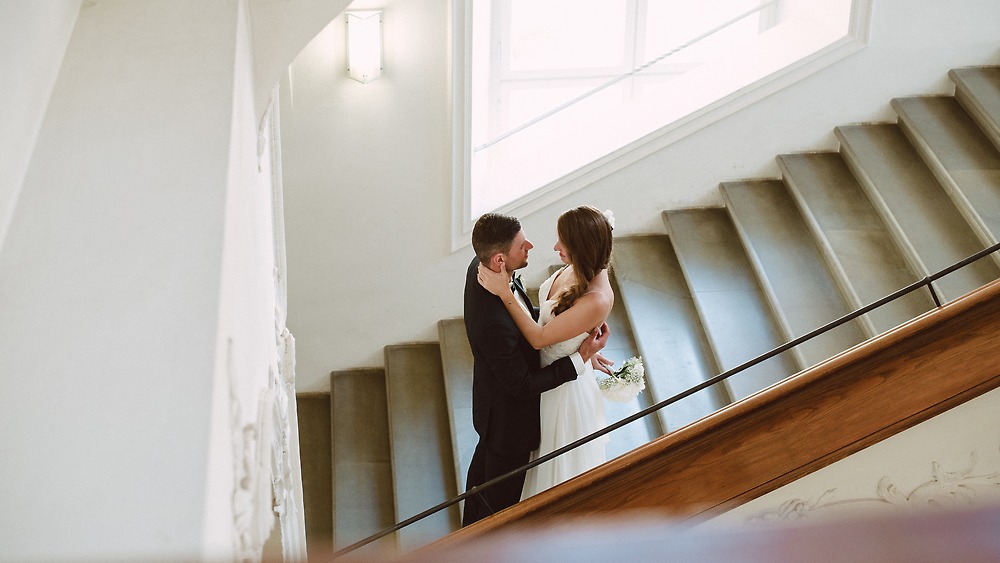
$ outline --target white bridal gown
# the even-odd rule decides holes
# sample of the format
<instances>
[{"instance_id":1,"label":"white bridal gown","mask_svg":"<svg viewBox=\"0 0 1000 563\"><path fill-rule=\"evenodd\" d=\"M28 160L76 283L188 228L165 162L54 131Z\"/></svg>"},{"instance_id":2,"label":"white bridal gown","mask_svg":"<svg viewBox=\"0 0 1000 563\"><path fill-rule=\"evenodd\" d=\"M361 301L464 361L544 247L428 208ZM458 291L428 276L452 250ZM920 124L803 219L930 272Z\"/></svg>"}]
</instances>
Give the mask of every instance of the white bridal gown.
<instances>
[{"instance_id":1,"label":"white bridal gown","mask_svg":"<svg viewBox=\"0 0 1000 563\"><path fill-rule=\"evenodd\" d=\"M539 449L532 453L531 460L536 459L605 427L606 421L603 400L592 365L587 363L585 371L574 380L541 394L540 407L541 436ZM608 440L607 436L602 436L527 471L521 499L525 499L597 466L605 461L605 445ZM584 333L575 338L540 349L541 365L546 366L558 359L576 352L588 334ZM539 324L544 325L554 317L552 313L557 299L545 299L540 306ZM539 300L548 296L552 284L559 271L540 285Z\"/></svg>"}]
</instances>

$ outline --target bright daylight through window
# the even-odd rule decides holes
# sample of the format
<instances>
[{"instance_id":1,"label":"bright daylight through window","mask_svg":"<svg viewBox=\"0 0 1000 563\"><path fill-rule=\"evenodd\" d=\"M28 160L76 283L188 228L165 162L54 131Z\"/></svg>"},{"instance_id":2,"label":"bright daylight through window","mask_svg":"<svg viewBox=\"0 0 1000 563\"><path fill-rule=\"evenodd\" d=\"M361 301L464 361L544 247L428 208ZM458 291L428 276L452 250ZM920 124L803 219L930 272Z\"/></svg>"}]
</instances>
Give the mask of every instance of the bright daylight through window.
<instances>
[{"instance_id":1,"label":"bright daylight through window","mask_svg":"<svg viewBox=\"0 0 1000 563\"><path fill-rule=\"evenodd\" d=\"M471 23L467 86L468 113L466 159L465 212L473 218L486 211L516 207L605 159L613 158L615 152L725 98L755 82L826 48L848 34L851 18L851 0L465 0L466 21Z\"/></svg>"}]
</instances>

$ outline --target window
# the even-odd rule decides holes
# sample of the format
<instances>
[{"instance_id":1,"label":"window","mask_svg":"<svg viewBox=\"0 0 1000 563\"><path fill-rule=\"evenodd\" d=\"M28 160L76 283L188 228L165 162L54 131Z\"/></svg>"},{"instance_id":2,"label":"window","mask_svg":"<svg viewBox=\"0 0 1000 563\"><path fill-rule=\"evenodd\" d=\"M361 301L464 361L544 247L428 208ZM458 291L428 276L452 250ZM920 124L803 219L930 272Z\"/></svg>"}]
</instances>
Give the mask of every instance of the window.
<instances>
[{"instance_id":1,"label":"window","mask_svg":"<svg viewBox=\"0 0 1000 563\"><path fill-rule=\"evenodd\" d=\"M847 36L851 28L851 0L708 0L456 0L458 28L464 26L463 74L464 100L461 141L464 225L488 210L517 208L522 214L524 205L600 166L625 148L765 77Z\"/></svg>"}]
</instances>

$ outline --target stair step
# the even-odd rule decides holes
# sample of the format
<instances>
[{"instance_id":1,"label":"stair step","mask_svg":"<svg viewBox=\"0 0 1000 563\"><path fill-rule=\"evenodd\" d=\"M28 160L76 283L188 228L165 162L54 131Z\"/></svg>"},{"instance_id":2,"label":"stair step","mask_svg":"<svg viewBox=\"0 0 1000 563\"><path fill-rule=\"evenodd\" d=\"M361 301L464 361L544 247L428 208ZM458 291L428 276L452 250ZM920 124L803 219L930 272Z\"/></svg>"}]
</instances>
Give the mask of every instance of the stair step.
<instances>
[{"instance_id":1,"label":"stair step","mask_svg":"<svg viewBox=\"0 0 1000 563\"><path fill-rule=\"evenodd\" d=\"M636 346L643 358L647 381L647 394L651 402L659 402L700 384L719 373L669 237L662 235L615 238L612 263L613 273L618 287L616 304L621 301L629 320ZM726 383L720 383L657 411L660 428L672 431L714 412L730 402Z\"/></svg>"},{"instance_id":2,"label":"stair step","mask_svg":"<svg viewBox=\"0 0 1000 563\"><path fill-rule=\"evenodd\" d=\"M892 106L900 118L900 126L952 199L956 206L976 232L983 247L995 245L1000 235L1000 153L954 97L931 97L907 98L892 100Z\"/></svg>"},{"instance_id":3,"label":"stair step","mask_svg":"<svg viewBox=\"0 0 1000 563\"><path fill-rule=\"evenodd\" d=\"M334 485L334 540L337 548L342 548L391 526L395 523L393 508L393 488L389 438L385 374L382 369L359 369L331 372L332 461ZM362 549L395 549L395 535L390 535Z\"/></svg>"},{"instance_id":4,"label":"stair step","mask_svg":"<svg viewBox=\"0 0 1000 563\"><path fill-rule=\"evenodd\" d=\"M305 528L307 549L310 554L327 553L333 542L333 492L331 416L331 398L329 393L305 393L296 395L296 411L299 433L299 447L305 518Z\"/></svg>"},{"instance_id":5,"label":"stair step","mask_svg":"<svg viewBox=\"0 0 1000 563\"><path fill-rule=\"evenodd\" d=\"M663 215L682 270L718 366L722 370L729 370L777 347L784 343L771 312L740 243L735 229L724 208L667 211ZM799 368L793 357L786 353L770 359L728 379L728 387L733 399L742 399L797 372Z\"/></svg>"},{"instance_id":6,"label":"stair step","mask_svg":"<svg viewBox=\"0 0 1000 563\"><path fill-rule=\"evenodd\" d=\"M1000 150L1000 67L975 67L954 69L949 72L949 76L956 86L955 97L969 113L991 140L994 146Z\"/></svg>"},{"instance_id":7,"label":"stair step","mask_svg":"<svg viewBox=\"0 0 1000 563\"><path fill-rule=\"evenodd\" d=\"M808 333L851 312L841 294L840 290L810 232L783 183L778 180L723 183L720 188L728 210L767 299L782 331L784 340L788 341ZM853 321L803 343L792 350L801 367L812 366L862 342L866 338L858 323Z\"/></svg>"},{"instance_id":8,"label":"stair step","mask_svg":"<svg viewBox=\"0 0 1000 563\"><path fill-rule=\"evenodd\" d=\"M918 280L919 276L910 270L890 232L839 154L821 153L778 155L777 160L786 184L836 275L852 310L868 305ZM871 312L862 318L868 337L874 336L897 326L931 309L934 303L926 292L913 292Z\"/></svg>"},{"instance_id":9,"label":"stair step","mask_svg":"<svg viewBox=\"0 0 1000 563\"><path fill-rule=\"evenodd\" d=\"M607 320L611 333L607 344L602 351L603 355L616 363L612 369L619 368L626 359L640 355L633 330L621 294L621 289L613 272L609 279L616 297L615 302ZM656 416L648 416L643 419L635 421L609 434L609 441L606 445L606 455L609 460L634 449L665 433L661 428ZM606 422L610 425L652 405L654 401L651 392L647 390L639 394L635 400L625 403L605 401ZM615 243L617 253L618 239Z\"/></svg>"},{"instance_id":10,"label":"stair step","mask_svg":"<svg viewBox=\"0 0 1000 563\"><path fill-rule=\"evenodd\" d=\"M439 320L438 328L446 393L456 472L456 488L453 492L456 496L464 491L469 466L479 437L473 426L472 411L473 356L467 335L463 317Z\"/></svg>"},{"instance_id":11,"label":"stair step","mask_svg":"<svg viewBox=\"0 0 1000 563\"><path fill-rule=\"evenodd\" d=\"M457 489L440 346L436 343L416 343L385 346L386 377L396 520L402 521L451 498ZM435 540L460 527L459 506L454 505L399 531L400 548L407 551Z\"/></svg>"},{"instance_id":12,"label":"stair step","mask_svg":"<svg viewBox=\"0 0 1000 563\"><path fill-rule=\"evenodd\" d=\"M838 127L834 130L841 143L841 153L892 232L912 269L922 276L938 271L979 251L982 247L974 232L896 124L870 124ZM997 267L991 261L982 260L934 282L935 288L943 300L952 300L998 277Z\"/></svg>"}]
</instances>

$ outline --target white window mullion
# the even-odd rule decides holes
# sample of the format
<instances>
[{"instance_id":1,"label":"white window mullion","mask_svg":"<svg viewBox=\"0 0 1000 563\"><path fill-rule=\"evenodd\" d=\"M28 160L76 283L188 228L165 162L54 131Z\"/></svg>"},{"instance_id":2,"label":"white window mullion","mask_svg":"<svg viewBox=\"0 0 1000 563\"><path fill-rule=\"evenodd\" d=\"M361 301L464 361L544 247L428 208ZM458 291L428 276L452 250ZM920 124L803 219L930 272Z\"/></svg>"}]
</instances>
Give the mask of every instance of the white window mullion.
<instances>
[{"instance_id":1,"label":"white window mullion","mask_svg":"<svg viewBox=\"0 0 1000 563\"><path fill-rule=\"evenodd\" d=\"M494 0L492 4L491 33L491 52L490 91L491 117L488 137L493 138L503 133L501 124L506 122L507 105L503 96L502 79L509 71L510 57L503 51L510 48L510 19L511 13L509 0Z\"/></svg>"},{"instance_id":2,"label":"white window mullion","mask_svg":"<svg viewBox=\"0 0 1000 563\"><path fill-rule=\"evenodd\" d=\"M626 8L626 30L624 51L626 55L623 72L628 72L635 68L643 62L642 46L645 35L640 23L644 19L642 15L645 8L645 0L630 0ZM635 95L635 79L631 78L623 89L623 103L633 99Z\"/></svg>"},{"instance_id":3,"label":"white window mullion","mask_svg":"<svg viewBox=\"0 0 1000 563\"><path fill-rule=\"evenodd\" d=\"M782 6L783 2L779 0L759 12L758 27L758 32L761 33L773 27L778 24L781 18ZM760 0L761 5L767 4L772 0Z\"/></svg>"}]
</instances>

